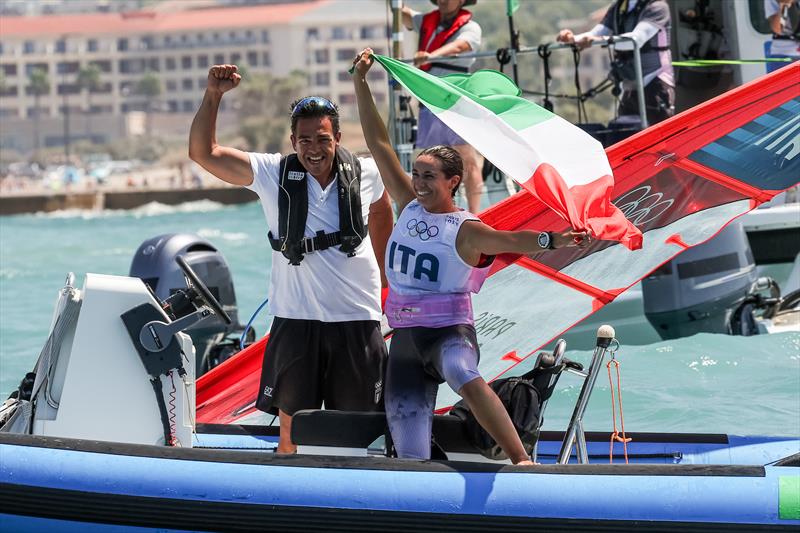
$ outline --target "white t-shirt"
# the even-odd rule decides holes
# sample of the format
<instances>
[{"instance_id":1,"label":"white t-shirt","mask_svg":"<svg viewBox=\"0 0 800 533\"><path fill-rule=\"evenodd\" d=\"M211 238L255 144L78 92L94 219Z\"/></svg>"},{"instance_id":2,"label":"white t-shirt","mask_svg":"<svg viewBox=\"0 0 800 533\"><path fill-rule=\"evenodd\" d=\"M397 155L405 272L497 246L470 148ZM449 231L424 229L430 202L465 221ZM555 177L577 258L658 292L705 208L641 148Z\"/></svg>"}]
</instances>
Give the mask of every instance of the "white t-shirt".
<instances>
[{"instance_id":1,"label":"white t-shirt","mask_svg":"<svg viewBox=\"0 0 800 533\"><path fill-rule=\"evenodd\" d=\"M800 54L800 42L793 40L773 39L771 44L770 53L773 55L798 57ZM764 0L765 18L769 18L774 15L781 13L781 6L777 0Z\"/></svg>"},{"instance_id":2,"label":"white t-shirt","mask_svg":"<svg viewBox=\"0 0 800 533\"><path fill-rule=\"evenodd\" d=\"M482 31L480 25L472 19L457 30L451 38L446 41L446 44L459 40L465 40L470 46L472 50L463 53L477 52L480 47L482 35ZM471 67L475 61L474 57L454 60L445 61L447 64L467 68ZM412 23L414 31L419 34L424 14L417 12L412 15ZM428 72L433 75L440 77L456 73L455 71L433 66ZM430 38L432 39L445 28L439 27Z\"/></svg>"},{"instance_id":3,"label":"white t-shirt","mask_svg":"<svg viewBox=\"0 0 800 533\"><path fill-rule=\"evenodd\" d=\"M348 257L335 246L324 250L306 254L300 265L292 266L280 251L272 251L272 266L269 293L270 312L276 317L334 322L381 319L380 290L380 273L368 234L352 257ZM278 226L278 203L280 154L249 153L254 179L248 189L258 193L269 229L276 235ZM336 177L323 191L318 181L309 174L307 178L308 192L308 211L305 236L312 237L320 230L329 233L339 231L339 212ZM372 159L359 158L361 165L361 191L363 220L367 225L370 205L382 197L384 189L377 167Z\"/></svg>"}]
</instances>

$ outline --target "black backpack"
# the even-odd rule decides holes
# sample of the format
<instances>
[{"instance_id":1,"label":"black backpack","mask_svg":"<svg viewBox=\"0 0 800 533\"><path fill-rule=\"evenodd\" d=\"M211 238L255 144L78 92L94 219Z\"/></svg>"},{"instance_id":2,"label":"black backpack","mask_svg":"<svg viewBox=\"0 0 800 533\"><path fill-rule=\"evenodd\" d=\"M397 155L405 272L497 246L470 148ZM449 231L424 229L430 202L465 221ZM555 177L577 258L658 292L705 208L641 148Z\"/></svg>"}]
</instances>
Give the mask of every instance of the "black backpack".
<instances>
[{"instance_id":1,"label":"black backpack","mask_svg":"<svg viewBox=\"0 0 800 533\"><path fill-rule=\"evenodd\" d=\"M543 422L542 411L543 405L551 396L561 372L568 366L582 371L582 365L564 358L559 365L555 366L551 355L543 353L538 356L537 362L533 370L521 376L497 379L489 384L508 412L512 422L520 437L526 452L530 455L538 439ZM506 460L507 456L496 442L477 421L464 400L461 400L453 406L450 414L461 419L469 440L484 457L495 460Z\"/></svg>"}]
</instances>

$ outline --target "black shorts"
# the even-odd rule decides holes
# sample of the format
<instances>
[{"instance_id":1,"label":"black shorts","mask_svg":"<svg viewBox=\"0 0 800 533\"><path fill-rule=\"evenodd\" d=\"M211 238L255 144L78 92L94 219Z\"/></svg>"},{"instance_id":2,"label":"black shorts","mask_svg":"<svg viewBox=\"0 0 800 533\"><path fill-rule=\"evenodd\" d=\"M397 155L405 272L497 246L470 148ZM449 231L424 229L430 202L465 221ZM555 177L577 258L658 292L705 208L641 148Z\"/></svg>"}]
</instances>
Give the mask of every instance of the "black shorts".
<instances>
[{"instance_id":1,"label":"black shorts","mask_svg":"<svg viewBox=\"0 0 800 533\"><path fill-rule=\"evenodd\" d=\"M263 361L260 386L256 406L259 410L276 415L279 409L290 415L302 409L318 409L324 404L326 409L365 411L383 411L383 388L387 351L379 323L374 321L327 322L274 317Z\"/></svg>"}]
</instances>

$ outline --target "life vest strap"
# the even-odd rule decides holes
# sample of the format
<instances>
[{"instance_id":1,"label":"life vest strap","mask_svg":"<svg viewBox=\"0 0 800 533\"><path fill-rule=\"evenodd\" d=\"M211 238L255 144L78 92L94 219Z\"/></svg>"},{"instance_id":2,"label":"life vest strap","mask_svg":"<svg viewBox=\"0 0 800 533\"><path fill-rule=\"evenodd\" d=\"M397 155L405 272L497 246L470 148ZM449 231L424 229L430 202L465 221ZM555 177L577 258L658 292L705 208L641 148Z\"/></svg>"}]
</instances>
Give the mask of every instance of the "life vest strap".
<instances>
[{"instance_id":1,"label":"life vest strap","mask_svg":"<svg viewBox=\"0 0 800 533\"><path fill-rule=\"evenodd\" d=\"M304 254L311 253L317 251L321 251L331 247L340 245L342 243L341 236L341 231L337 231L332 233L326 233L322 231L318 231L314 237L305 237L300 242L300 248ZM268 239L273 250L283 252L283 244L281 240L273 238L272 232L268 232ZM350 252L347 257L355 255L355 252Z\"/></svg>"}]
</instances>

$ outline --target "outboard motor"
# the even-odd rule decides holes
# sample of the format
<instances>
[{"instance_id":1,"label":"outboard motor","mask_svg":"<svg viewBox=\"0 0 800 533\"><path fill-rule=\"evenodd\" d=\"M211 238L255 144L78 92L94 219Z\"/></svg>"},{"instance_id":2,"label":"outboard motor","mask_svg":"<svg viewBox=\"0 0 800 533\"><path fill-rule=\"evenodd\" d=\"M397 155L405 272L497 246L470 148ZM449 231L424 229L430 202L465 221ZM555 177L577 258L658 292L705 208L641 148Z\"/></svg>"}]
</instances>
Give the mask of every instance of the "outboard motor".
<instances>
[{"instance_id":1,"label":"outboard motor","mask_svg":"<svg viewBox=\"0 0 800 533\"><path fill-rule=\"evenodd\" d=\"M239 322L234 286L228 265L222 254L208 241L194 234L165 234L144 241L135 253L130 269L130 277L140 277L162 302L179 290L186 286L184 275L174 258L182 256L233 320L229 326L217 319L205 320L188 328L185 332L191 336L196 352L196 367L198 377L240 350L239 337L244 328ZM251 343L256 333L252 329L248 333L248 339ZM185 314L182 309L173 309L179 318Z\"/></svg>"},{"instance_id":2,"label":"outboard motor","mask_svg":"<svg viewBox=\"0 0 800 533\"><path fill-rule=\"evenodd\" d=\"M750 335L758 332L747 328L747 324L755 324L751 317L741 316L741 312L750 312L754 309L742 308L758 278L755 265L746 234L740 222L733 222L712 240L702 245L689 249L642 280L643 301L646 317L663 339L674 339L702 332L719 333L731 333L730 321L738 309L736 334Z\"/></svg>"}]
</instances>

